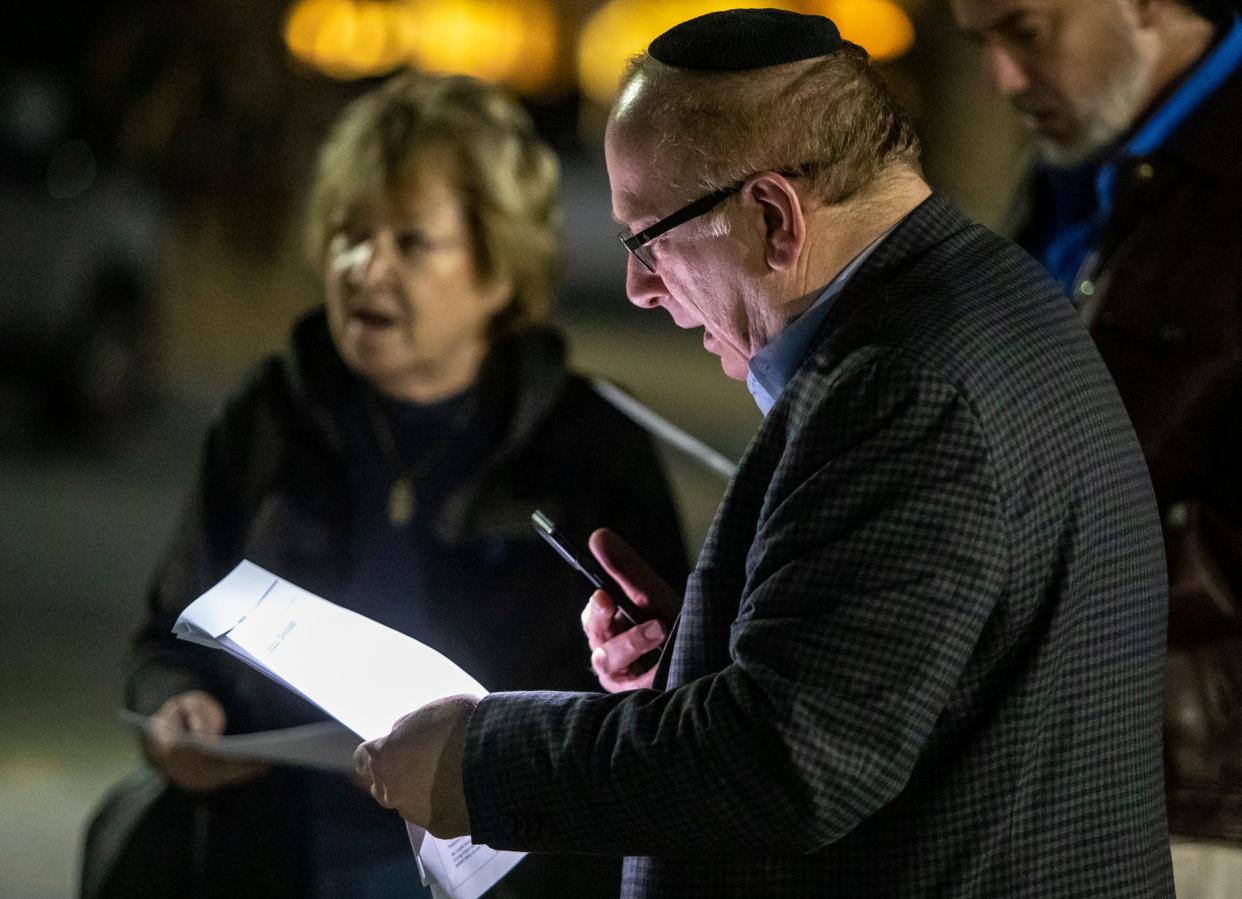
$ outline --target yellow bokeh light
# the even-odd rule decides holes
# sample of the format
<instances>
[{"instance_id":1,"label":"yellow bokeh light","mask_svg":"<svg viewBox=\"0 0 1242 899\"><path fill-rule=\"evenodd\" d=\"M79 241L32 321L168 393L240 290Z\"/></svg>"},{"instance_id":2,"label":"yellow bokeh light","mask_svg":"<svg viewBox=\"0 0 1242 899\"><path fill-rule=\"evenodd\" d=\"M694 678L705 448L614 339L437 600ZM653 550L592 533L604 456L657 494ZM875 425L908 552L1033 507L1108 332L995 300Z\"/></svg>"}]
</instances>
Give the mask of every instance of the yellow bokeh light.
<instances>
[{"instance_id":1,"label":"yellow bokeh light","mask_svg":"<svg viewBox=\"0 0 1242 899\"><path fill-rule=\"evenodd\" d=\"M798 4L779 0L751 3L725 2L708 2L697 0L612 0L593 14L584 27L578 46L578 72L580 88L585 95L601 105L609 105L615 95L619 79L627 60L645 51L652 39L677 24L700 15L731 8L766 8L797 9Z\"/></svg>"},{"instance_id":2,"label":"yellow bokeh light","mask_svg":"<svg viewBox=\"0 0 1242 899\"><path fill-rule=\"evenodd\" d=\"M292 56L334 77L349 78L382 75L406 64L439 73L458 72L508 84L527 94L539 93L557 80L559 30L555 10L548 0L386 0L296 0L285 21L284 38ZM654 37L680 22L707 13L738 6L737 0L610 0L588 18L579 37L576 55L578 81L584 95L603 106L611 103L626 60L643 51ZM909 50L915 39L913 24L903 6L914 0L762 0L741 6L778 8L830 16L848 39L864 46L880 62L897 58Z\"/></svg>"},{"instance_id":3,"label":"yellow bokeh light","mask_svg":"<svg viewBox=\"0 0 1242 899\"><path fill-rule=\"evenodd\" d=\"M387 40L387 18L384 7L377 3L362 3L355 6L353 32L353 38L349 53L351 67L360 72L381 71L393 63L384 59Z\"/></svg>"},{"instance_id":4,"label":"yellow bokeh light","mask_svg":"<svg viewBox=\"0 0 1242 899\"><path fill-rule=\"evenodd\" d=\"M556 74L557 25L555 15L547 0L525 0L520 4L489 0L301 0L292 7L285 22L285 44L294 57L335 78L355 78L385 74L407 64L432 72L459 72L492 81L503 81L531 94L546 86Z\"/></svg>"},{"instance_id":5,"label":"yellow bokeh light","mask_svg":"<svg viewBox=\"0 0 1242 899\"><path fill-rule=\"evenodd\" d=\"M389 4L388 13L390 47L395 59L401 64L408 65L417 52L418 40L418 24L413 6L407 4Z\"/></svg>"},{"instance_id":6,"label":"yellow bokeh light","mask_svg":"<svg viewBox=\"0 0 1242 899\"><path fill-rule=\"evenodd\" d=\"M547 3L527 1L519 5L495 0L456 0L452 2L429 3L417 8L414 31L415 41L414 63L425 70L436 72L464 72L486 80L507 82L524 90L536 90L551 79L555 65L557 33L555 17Z\"/></svg>"},{"instance_id":7,"label":"yellow bokeh light","mask_svg":"<svg viewBox=\"0 0 1242 899\"><path fill-rule=\"evenodd\" d=\"M815 2L704 2L700 0L610 0L587 21L579 41L577 62L580 87L585 95L600 105L609 105L614 99L619 78L628 59L644 51L652 39L676 24L706 13L737 7L779 8L799 12L826 15L835 21L846 39L859 43L877 60L884 61L896 58L908 51L914 40L914 30L908 15L894 0L819 0Z\"/></svg>"},{"instance_id":8,"label":"yellow bokeh light","mask_svg":"<svg viewBox=\"0 0 1242 899\"><path fill-rule=\"evenodd\" d=\"M912 21L904 9L894 0L823 0L807 11L820 13L832 19L837 25L843 37L864 47L874 59L881 62L893 60L905 54L914 45L915 33Z\"/></svg>"},{"instance_id":9,"label":"yellow bokeh light","mask_svg":"<svg viewBox=\"0 0 1242 899\"><path fill-rule=\"evenodd\" d=\"M353 3L338 3L334 4L322 18L315 33L309 61L332 74L339 74L345 77L353 77L355 72L352 62L352 47L356 29L356 17Z\"/></svg>"},{"instance_id":10,"label":"yellow bokeh light","mask_svg":"<svg viewBox=\"0 0 1242 899\"><path fill-rule=\"evenodd\" d=\"M296 58L309 63L313 61L315 44L323 22L330 12L339 5L339 0L303 0L291 10L286 20L284 34L287 47Z\"/></svg>"}]
</instances>

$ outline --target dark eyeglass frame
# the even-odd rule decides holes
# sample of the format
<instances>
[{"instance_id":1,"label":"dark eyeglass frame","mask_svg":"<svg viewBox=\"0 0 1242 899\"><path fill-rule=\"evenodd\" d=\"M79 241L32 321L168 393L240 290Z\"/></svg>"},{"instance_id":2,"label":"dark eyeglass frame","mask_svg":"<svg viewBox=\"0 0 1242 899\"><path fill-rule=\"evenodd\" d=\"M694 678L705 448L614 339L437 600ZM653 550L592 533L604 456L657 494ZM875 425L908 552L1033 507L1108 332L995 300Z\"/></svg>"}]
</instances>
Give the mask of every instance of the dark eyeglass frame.
<instances>
[{"instance_id":1,"label":"dark eyeglass frame","mask_svg":"<svg viewBox=\"0 0 1242 899\"><path fill-rule=\"evenodd\" d=\"M812 162L791 169L771 170L761 170L731 184L716 190L689 203L635 235L627 227L616 236L626 250L650 273L655 274L655 259L647 245L656 238L681 225L705 214L739 191L750 179L764 171L772 171L787 178L799 177L824 163Z\"/></svg>"}]
</instances>

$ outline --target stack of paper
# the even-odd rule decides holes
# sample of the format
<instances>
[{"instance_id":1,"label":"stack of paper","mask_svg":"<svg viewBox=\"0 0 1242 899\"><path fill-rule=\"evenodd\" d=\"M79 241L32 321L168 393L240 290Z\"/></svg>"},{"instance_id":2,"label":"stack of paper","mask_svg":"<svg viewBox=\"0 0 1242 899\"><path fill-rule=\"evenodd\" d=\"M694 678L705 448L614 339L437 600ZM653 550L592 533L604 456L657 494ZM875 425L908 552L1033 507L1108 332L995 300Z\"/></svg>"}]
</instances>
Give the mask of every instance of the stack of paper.
<instances>
[{"instance_id":1,"label":"stack of paper","mask_svg":"<svg viewBox=\"0 0 1242 899\"><path fill-rule=\"evenodd\" d=\"M400 717L437 699L458 694L487 695L479 683L450 660L416 640L312 594L246 560L184 611L173 628L177 637L224 650L317 705L359 737L369 740L385 736ZM469 839L442 840L411 826L411 841L418 853L424 879L436 895L456 899L477 899L525 857L524 853L500 851L471 843Z\"/></svg>"}]
</instances>

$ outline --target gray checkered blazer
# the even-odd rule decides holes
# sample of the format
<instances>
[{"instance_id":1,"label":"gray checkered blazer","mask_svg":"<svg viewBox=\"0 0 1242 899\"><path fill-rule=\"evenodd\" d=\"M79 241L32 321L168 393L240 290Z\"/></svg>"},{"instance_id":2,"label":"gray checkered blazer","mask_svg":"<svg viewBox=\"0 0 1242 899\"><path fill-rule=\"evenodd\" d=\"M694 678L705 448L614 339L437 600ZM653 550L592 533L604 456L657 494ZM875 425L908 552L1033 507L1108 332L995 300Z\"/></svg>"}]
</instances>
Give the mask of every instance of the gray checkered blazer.
<instances>
[{"instance_id":1,"label":"gray checkered blazer","mask_svg":"<svg viewBox=\"0 0 1242 899\"><path fill-rule=\"evenodd\" d=\"M608 696L548 693L494 694L483 701L469 726L465 777L474 839L494 846L628 855L623 895L636 897L807 896L890 897L1144 897L1172 895L1161 778L1160 711L1166 592L1161 533L1142 456L1113 385L1075 313L1026 255L933 197L912 213L859 270L828 316L819 343L758 431L716 516L659 672L663 689Z\"/></svg>"}]
</instances>

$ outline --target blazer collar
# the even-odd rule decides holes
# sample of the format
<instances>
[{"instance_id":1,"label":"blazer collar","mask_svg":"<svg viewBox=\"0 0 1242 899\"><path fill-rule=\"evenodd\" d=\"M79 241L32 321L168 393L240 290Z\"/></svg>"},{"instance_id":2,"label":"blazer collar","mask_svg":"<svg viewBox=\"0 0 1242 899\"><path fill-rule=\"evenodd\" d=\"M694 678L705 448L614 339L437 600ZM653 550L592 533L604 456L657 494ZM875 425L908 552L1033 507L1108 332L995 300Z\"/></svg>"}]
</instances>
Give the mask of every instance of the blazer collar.
<instances>
[{"instance_id":1,"label":"blazer collar","mask_svg":"<svg viewBox=\"0 0 1242 899\"><path fill-rule=\"evenodd\" d=\"M884 285L917 263L921 257L950 238L975 225L937 194L933 194L909 214L876 249L853 276L826 316L814 341L812 355L831 342L832 335L850 318L882 292Z\"/></svg>"}]
</instances>

